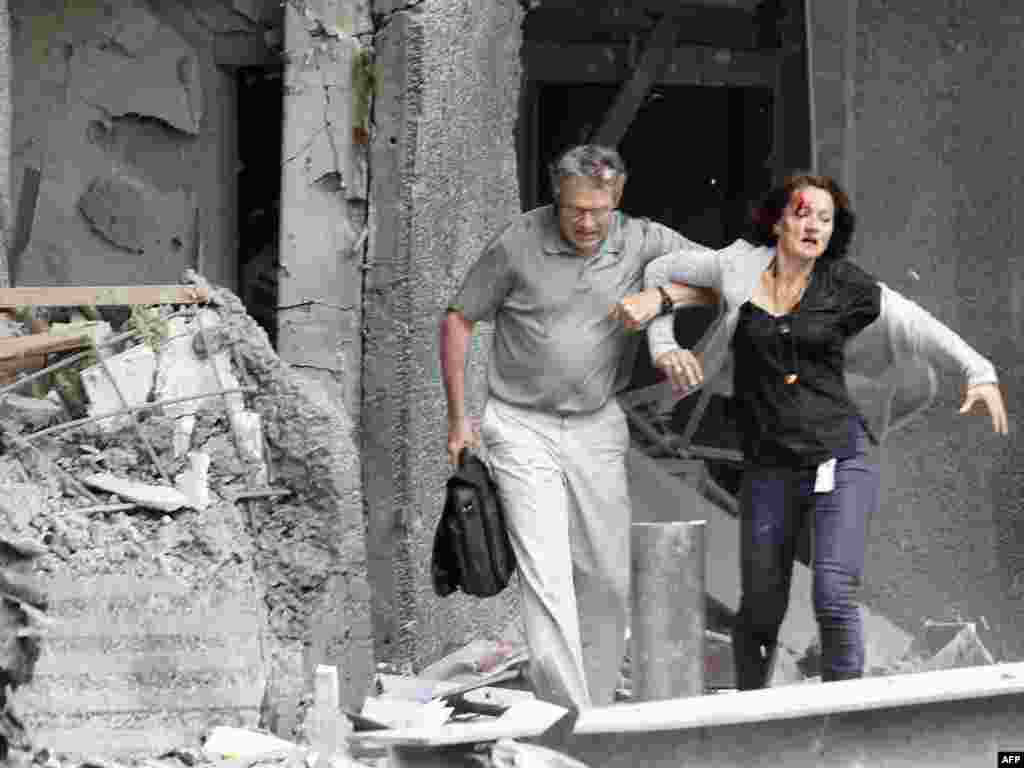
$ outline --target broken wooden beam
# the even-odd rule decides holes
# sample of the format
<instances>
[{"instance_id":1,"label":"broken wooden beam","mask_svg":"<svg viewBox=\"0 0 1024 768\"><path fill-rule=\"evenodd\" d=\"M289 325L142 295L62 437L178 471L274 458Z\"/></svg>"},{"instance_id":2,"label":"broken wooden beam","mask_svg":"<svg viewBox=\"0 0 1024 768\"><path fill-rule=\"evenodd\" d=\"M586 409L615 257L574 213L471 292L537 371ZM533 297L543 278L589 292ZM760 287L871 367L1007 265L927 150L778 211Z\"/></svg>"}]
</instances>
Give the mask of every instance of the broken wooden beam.
<instances>
[{"instance_id":1,"label":"broken wooden beam","mask_svg":"<svg viewBox=\"0 0 1024 768\"><path fill-rule=\"evenodd\" d=\"M194 285L127 285L123 286L31 286L12 288L0 288L0 308L13 308L27 306L114 306L206 303L209 299L209 292L205 287Z\"/></svg>"},{"instance_id":2,"label":"broken wooden beam","mask_svg":"<svg viewBox=\"0 0 1024 768\"><path fill-rule=\"evenodd\" d=\"M619 90L612 106L605 115L593 138L593 143L615 148L623 139L651 88L660 77L670 58L678 33L680 21L674 14L666 12L658 22L649 37L642 55L631 77Z\"/></svg>"}]
</instances>

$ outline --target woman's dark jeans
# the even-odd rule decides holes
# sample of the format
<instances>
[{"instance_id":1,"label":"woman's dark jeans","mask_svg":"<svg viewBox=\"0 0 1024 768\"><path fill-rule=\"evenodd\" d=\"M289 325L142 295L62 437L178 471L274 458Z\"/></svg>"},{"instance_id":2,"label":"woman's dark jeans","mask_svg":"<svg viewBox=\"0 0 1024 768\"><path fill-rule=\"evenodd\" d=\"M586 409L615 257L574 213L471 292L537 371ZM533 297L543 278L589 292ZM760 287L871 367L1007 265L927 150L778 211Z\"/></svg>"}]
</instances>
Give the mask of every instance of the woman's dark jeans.
<instances>
[{"instance_id":1,"label":"woman's dark jeans","mask_svg":"<svg viewBox=\"0 0 1024 768\"><path fill-rule=\"evenodd\" d=\"M867 520L878 504L880 483L879 466L869 456L870 444L862 429L858 435L856 456L836 462L834 491L814 494L815 469L791 470L786 468L749 466L744 473L741 495L740 547L742 596L733 634L733 646L737 688L744 690L764 687L770 680L779 629L788 605L793 562L804 526L809 526L813 580L813 603L820 634L823 682L861 677L864 663L862 628L857 599L864 564Z\"/></svg>"}]
</instances>

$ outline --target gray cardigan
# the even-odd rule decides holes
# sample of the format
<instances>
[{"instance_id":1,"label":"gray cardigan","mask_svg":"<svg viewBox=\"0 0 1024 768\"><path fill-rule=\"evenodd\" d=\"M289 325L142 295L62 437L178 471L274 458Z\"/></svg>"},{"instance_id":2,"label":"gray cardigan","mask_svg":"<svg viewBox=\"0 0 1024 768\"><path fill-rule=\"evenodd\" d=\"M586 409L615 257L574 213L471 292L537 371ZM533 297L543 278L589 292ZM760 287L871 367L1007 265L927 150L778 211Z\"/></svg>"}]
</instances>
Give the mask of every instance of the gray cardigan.
<instances>
[{"instance_id":1,"label":"gray cardigan","mask_svg":"<svg viewBox=\"0 0 1024 768\"><path fill-rule=\"evenodd\" d=\"M886 431L899 425L929 405L935 395L936 379L931 364L960 371L969 386L998 381L994 365L923 308L881 282L881 312L877 319L849 341L846 348L847 387L873 433L879 441ZM646 266L645 283L648 288L675 282L716 289L721 296L723 313L697 346L702 353L705 384L715 393L732 395L732 370L731 341L737 325L740 307L753 296L762 275L774 256L775 249L738 240L720 251L677 251L655 259ZM652 359L679 347L674 338L672 317L668 315L653 319L647 330ZM890 412L895 400L904 406L898 419ZM910 376L909 367L916 364L924 376Z\"/></svg>"}]
</instances>

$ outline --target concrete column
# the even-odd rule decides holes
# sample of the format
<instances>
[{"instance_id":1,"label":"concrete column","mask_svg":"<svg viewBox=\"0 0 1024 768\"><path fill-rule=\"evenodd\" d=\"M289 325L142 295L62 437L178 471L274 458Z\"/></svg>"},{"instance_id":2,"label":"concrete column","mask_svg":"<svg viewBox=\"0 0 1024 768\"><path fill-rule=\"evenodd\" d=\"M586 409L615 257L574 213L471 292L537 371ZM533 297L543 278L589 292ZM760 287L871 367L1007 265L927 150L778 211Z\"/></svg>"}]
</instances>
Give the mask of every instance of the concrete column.
<instances>
[{"instance_id":1,"label":"concrete column","mask_svg":"<svg viewBox=\"0 0 1024 768\"><path fill-rule=\"evenodd\" d=\"M8 0L0 0L0 287L10 286L8 244L13 224L11 217L12 206L10 198L11 192L10 178L12 121L13 115L11 88L12 64L11 45L12 47L11 20Z\"/></svg>"},{"instance_id":2,"label":"concrete column","mask_svg":"<svg viewBox=\"0 0 1024 768\"><path fill-rule=\"evenodd\" d=\"M516 619L513 589L493 599L437 598L431 588L429 565L433 530L442 509L444 485L450 471L445 452L446 416L437 345L439 320L469 263L519 209L514 135L520 78L521 5L500 0L428 0L418 3L374 2L378 32L374 41L377 87L375 91L369 247L364 294L364 342L361 423L363 477L377 658L411 669L438 659L446 647L456 647L482 635L483 627L500 628ZM468 410L478 415L486 388L487 336L476 332L468 366Z\"/></svg>"},{"instance_id":3,"label":"concrete column","mask_svg":"<svg viewBox=\"0 0 1024 768\"><path fill-rule=\"evenodd\" d=\"M817 172L835 176L843 184L851 198L855 198L856 179L855 108L855 80L857 60L857 18L858 0L806 0L806 15L812 138L812 165Z\"/></svg>"},{"instance_id":4,"label":"concrete column","mask_svg":"<svg viewBox=\"0 0 1024 768\"><path fill-rule=\"evenodd\" d=\"M282 168L278 334L278 351L282 358L319 381L357 419L359 406L360 330L362 315L362 258L367 199L367 146L355 142L358 93L352 77L356 57L368 55L356 35L371 30L366 3L359 0L289 0L285 6L284 130Z\"/></svg>"},{"instance_id":5,"label":"concrete column","mask_svg":"<svg viewBox=\"0 0 1024 768\"><path fill-rule=\"evenodd\" d=\"M351 417L350 425L358 419L362 304L362 259L368 190L366 143L359 105L367 99L366 83L353 75L369 54L359 38L371 30L366 0L285 0L285 53L278 315L278 352L292 367L322 386L330 405ZM350 607L367 601L362 559L365 554L360 496L353 494L354 509L340 504L334 511L353 538L334 541L341 562L351 555L353 573L341 573L326 585L301 647L296 643L275 649L273 680L295 680L300 663L304 684L310 683L313 663L337 663L342 677L342 702L357 707L366 691L366 679L372 671L371 649L360 645L368 631ZM310 450L349 451L348 479L361 471L352 431L344 430L326 450L310 443ZM292 713L286 710L275 730L288 733ZM294 691L282 690L276 696L285 701Z\"/></svg>"},{"instance_id":6,"label":"concrete column","mask_svg":"<svg viewBox=\"0 0 1024 768\"><path fill-rule=\"evenodd\" d=\"M631 627L631 652L633 701L644 701L702 695L704 690L705 582L705 521L662 523L634 523L631 527L632 566L631 581L632 618Z\"/></svg>"}]
</instances>

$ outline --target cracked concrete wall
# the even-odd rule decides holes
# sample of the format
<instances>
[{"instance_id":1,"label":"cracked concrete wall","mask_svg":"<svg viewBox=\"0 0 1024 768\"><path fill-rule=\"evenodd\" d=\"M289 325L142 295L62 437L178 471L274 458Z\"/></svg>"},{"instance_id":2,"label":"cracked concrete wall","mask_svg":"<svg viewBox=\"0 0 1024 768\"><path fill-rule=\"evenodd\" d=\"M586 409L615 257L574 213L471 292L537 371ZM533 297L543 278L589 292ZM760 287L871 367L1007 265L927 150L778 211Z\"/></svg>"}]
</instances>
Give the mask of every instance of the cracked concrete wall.
<instances>
[{"instance_id":1,"label":"cracked concrete wall","mask_svg":"<svg viewBox=\"0 0 1024 768\"><path fill-rule=\"evenodd\" d=\"M447 476L445 404L438 361L437 332L442 310L466 267L508 219L519 211L514 134L520 78L521 9L518 3L490 0L472 3L450 0L399 3L388 1L373 4L378 85L374 109L369 260L366 275L362 418L363 480L368 513L370 573L374 594L374 634L378 657L415 668L475 636L495 633L515 616L514 592L484 602L459 595L439 600L431 592L428 558ZM487 338L478 332L474 340L468 384L472 411L479 414L485 390L483 378Z\"/></svg>"},{"instance_id":2,"label":"cracked concrete wall","mask_svg":"<svg viewBox=\"0 0 1024 768\"><path fill-rule=\"evenodd\" d=\"M0 287L6 287L10 284L9 261L9 246L11 230L11 158L13 109L11 87L12 83L12 60L11 51L12 43L11 20L7 0L0 0L0 236Z\"/></svg>"},{"instance_id":3,"label":"cracked concrete wall","mask_svg":"<svg viewBox=\"0 0 1024 768\"><path fill-rule=\"evenodd\" d=\"M360 404L360 388L363 260L368 189L366 128L358 106L368 84L358 78L358 64L369 56L370 18L366 0L290 0L285 3L285 80L279 285L278 348L283 358L323 384L357 421Z\"/></svg>"},{"instance_id":4,"label":"cracked concrete wall","mask_svg":"<svg viewBox=\"0 0 1024 768\"><path fill-rule=\"evenodd\" d=\"M231 0L91 2L16 0L11 4L13 36L12 229L11 271L18 285L105 284L177 282L184 267L196 267L215 282L232 287L237 285L236 139L234 66L259 60L267 49L266 34L277 23L272 16L245 15Z\"/></svg>"},{"instance_id":5,"label":"cracked concrete wall","mask_svg":"<svg viewBox=\"0 0 1024 768\"><path fill-rule=\"evenodd\" d=\"M972 620L983 614L998 630L1001 646L990 649L1001 659L1019 659L1024 652L1024 563L1019 544L1024 534L1021 466L1024 450L1015 422L1024 402L1018 383L1024 364L1019 345L1024 326L1024 279L1018 257L1023 244L1018 214L1024 202L1019 126L1024 123L1019 74L1024 66L1024 16L1004 3L914 0L898 3L862 0L854 4L817 0L811 6L821 17L818 27L832 51L818 60L816 99L837 109L818 111L817 135L826 171L856 168L855 203L860 225L856 259L881 279L912 298L956 330L997 365L1012 421L1009 439L994 437L987 414L957 415L962 383L958 374L942 375L938 400L924 418L891 438L884 451L884 498L880 514L871 523L866 580L868 603L906 628L916 629L924 617L943 618L957 612ZM844 60L854 63L844 75L842 49L854 45Z\"/></svg>"}]
</instances>

